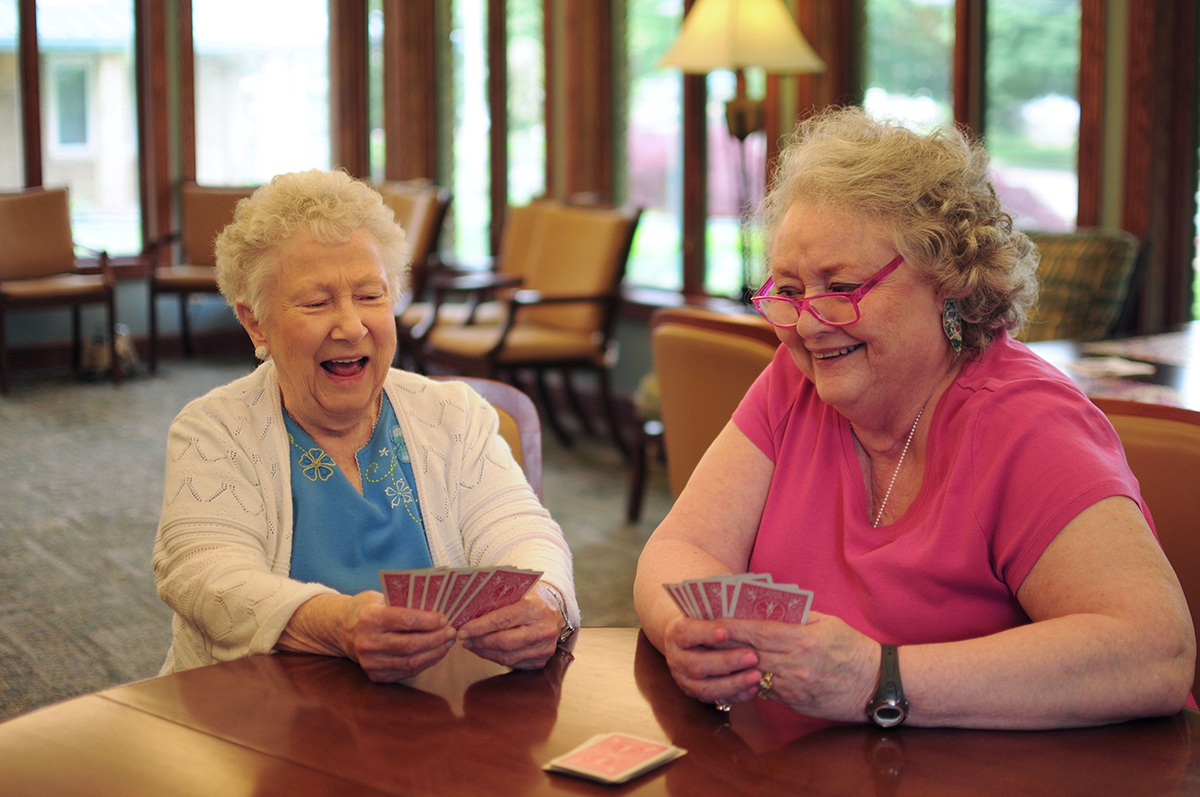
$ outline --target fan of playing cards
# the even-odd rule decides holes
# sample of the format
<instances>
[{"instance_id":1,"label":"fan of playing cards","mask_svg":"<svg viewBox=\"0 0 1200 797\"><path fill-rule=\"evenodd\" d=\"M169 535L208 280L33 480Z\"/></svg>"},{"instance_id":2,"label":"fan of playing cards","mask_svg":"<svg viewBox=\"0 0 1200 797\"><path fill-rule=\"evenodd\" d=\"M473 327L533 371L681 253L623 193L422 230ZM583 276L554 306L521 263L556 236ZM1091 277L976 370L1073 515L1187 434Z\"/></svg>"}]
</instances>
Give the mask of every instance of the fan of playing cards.
<instances>
[{"instance_id":1,"label":"fan of playing cards","mask_svg":"<svg viewBox=\"0 0 1200 797\"><path fill-rule=\"evenodd\" d=\"M507 567L460 568L437 567L411 570L381 570L379 574L383 592L389 605L420 609L444 614L456 629L471 620L522 600L529 590L542 576L543 572Z\"/></svg>"},{"instance_id":2,"label":"fan of playing cards","mask_svg":"<svg viewBox=\"0 0 1200 797\"><path fill-rule=\"evenodd\" d=\"M804 624L814 594L793 584L776 584L768 573L747 573L743 574L716 576L663 585L682 611L693 619L720 619L724 618L770 620Z\"/></svg>"}]
</instances>

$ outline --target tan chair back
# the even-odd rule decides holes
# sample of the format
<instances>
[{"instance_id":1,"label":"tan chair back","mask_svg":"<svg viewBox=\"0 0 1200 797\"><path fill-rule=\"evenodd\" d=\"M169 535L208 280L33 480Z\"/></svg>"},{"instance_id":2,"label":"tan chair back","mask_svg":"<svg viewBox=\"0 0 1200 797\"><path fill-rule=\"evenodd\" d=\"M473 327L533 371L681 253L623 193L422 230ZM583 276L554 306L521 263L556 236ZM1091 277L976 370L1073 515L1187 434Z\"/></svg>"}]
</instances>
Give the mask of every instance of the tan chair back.
<instances>
[{"instance_id":1,"label":"tan chair back","mask_svg":"<svg viewBox=\"0 0 1200 797\"><path fill-rule=\"evenodd\" d=\"M0 194L0 280L12 280L38 278L71 272L76 264L69 211L68 192L66 188L39 189Z\"/></svg>"},{"instance_id":2,"label":"tan chair back","mask_svg":"<svg viewBox=\"0 0 1200 797\"><path fill-rule=\"evenodd\" d=\"M499 434L505 439L538 499L542 500L542 448L540 420L533 402L527 395L511 385L485 378L458 376L440 376L432 378L444 381L460 381L471 387L493 406L499 418Z\"/></svg>"},{"instance_id":3,"label":"tan chair back","mask_svg":"<svg viewBox=\"0 0 1200 797\"><path fill-rule=\"evenodd\" d=\"M1121 439L1128 462L1139 482L1143 498L1150 510L1162 548L1180 580L1196 628L1200 629L1200 489L1200 412L1178 408L1113 399L1092 398L1093 402L1105 412ZM1200 691L1200 660L1198 660L1193 692Z\"/></svg>"},{"instance_id":4,"label":"tan chair back","mask_svg":"<svg viewBox=\"0 0 1200 797\"><path fill-rule=\"evenodd\" d=\"M496 265L496 273L502 276L523 276L527 270L533 242L545 220L547 210L555 205L549 200L536 200L528 204L507 207L502 229L499 252Z\"/></svg>"},{"instance_id":5,"label":"tan chair back","mask_svg":"<svg viewBox=\"0 0 1200 797\"><path fill-rule=\"evenodd\" d=\"M690 308L671 308L656 311L651 320L652 349L658 386L669 482L673 496L678 497L700 459L725 425L751 385L771 361L779 344L773 328L757 315L737 316Z\"/></svg>"},{"instance_id":6,"label":"tan chair back","mask_svg":"<svg viewBox=\"0 0 1200 797\"><path fill-rule=\"evenodd\" d=\"M452 196L450 189L436 185L424 180L414 181L389 181L373 185L394 213L396 222L405 230L409 261L411 265L411 287L415 296L422 296L430 258L437 250L444 221Z\"/></svg>"},{"instance_id":7,"label":"tan chair back","mask_svg":"<svg viewBox=\"0 0 1200 797\"><path fill-rule=\"evenodd\" d=\"M205 186L186 181L180 188L181 221L180 226L180 263L184 265L215 267L215 240L220 233L233 219L237 204L256 190L254 186Z\"/></svg>"},{"instance_id":8,"label":"tan chair back","mask_svg":"<svg viewBox=\"0 0 1200 797\"><path fill-rule=\"evenodd\" d=\"M1026 342L1057 339L1095 340L1107 337L1117 324L1131 281L1139 251L1139 242L1135 236L1120 230L1080 230L1073 233L1031 233L1030 237L1038 248L1040 259L1038 272L1041 283L1039 301L1031 313L1030 322L1021 332L1020 339Z\"/></svg>"},{"instance_id":9,"label":"tan chair back","mask_svg":"<svg viewBox=\"0 0 1200 797\"><path fill-rule=\"evenodd\" d=\"M545 209L541 221L534 229L523 288L535 289L545 297L572 296L615 296L623 277L629 250L640 213L636 210L563 206L555 204ZM519 323L535 323L543 326L575 331L601 331L605 323L605 308L595 303L580 303L523 308L518 319Z\"/></svg>"}]
</instances>

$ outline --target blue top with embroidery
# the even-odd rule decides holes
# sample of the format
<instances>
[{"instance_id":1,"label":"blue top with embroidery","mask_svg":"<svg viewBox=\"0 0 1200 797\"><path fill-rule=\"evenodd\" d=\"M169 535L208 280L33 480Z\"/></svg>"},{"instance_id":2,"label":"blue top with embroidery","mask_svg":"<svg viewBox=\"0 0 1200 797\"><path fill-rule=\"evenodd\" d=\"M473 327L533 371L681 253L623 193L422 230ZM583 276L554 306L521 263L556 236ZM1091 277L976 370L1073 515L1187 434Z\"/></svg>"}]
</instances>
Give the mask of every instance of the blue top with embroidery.
<instances>
[{"instance_id":1,"label":"blue top with embroidery","mask_svg":"<svg viewBox=\"0 0 1200 797\"><path fill-rule=\"evenodd\" d=\"M418 504L410 458L394 411L385 393L376 427L370 442L356 453L364 493L360 494L323 449L285 412L285 424L290 444L294 526L290 576L297 580L325 584L344 594L354 594L369 589L380 589L378 570L432 567L432 562Z\"/></svg>"}]
</instances>

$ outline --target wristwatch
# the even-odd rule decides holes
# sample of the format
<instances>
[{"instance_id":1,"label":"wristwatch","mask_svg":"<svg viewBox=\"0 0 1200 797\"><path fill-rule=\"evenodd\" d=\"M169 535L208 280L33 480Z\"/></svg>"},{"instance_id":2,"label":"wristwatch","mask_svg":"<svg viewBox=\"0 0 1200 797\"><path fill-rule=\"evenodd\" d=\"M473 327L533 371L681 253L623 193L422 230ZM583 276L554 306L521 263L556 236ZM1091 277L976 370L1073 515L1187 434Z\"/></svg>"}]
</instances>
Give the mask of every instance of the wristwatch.
<instances>
[{"instance_id":1,"label":"wristwatch","mask_svg":"<svg viewBox=\"0 0 1200 797\"><path fill-rule=\"evenodd\" d=\"M897 646L882 644L881 669L878 689L874 697L866 706L866 711L871 720L879 726L886 728L901 724L908 716L909 704L904 697L900 676Z\"/></svg>"},{"instance_id":2,"label":"wristwatch","mask_svg":"<svg viewBox=\"0 0 1200 797\"><path fill-rule=\"evenodd\" d=\"M566 608L565 602L554 588L544 585L559 609L563 622L563 626L558 636L556 644L561 645L567 641L577 629L571 624Z\"/></svg>"}]
</instances>

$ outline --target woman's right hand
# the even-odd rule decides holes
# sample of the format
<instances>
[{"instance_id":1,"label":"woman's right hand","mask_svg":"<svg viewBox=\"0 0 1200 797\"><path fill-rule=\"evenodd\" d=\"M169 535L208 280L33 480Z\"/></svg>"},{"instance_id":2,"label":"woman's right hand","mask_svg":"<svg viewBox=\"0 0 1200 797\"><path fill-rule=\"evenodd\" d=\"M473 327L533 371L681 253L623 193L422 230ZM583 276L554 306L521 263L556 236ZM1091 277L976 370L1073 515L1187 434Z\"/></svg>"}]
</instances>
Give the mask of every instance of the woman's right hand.
<instances>
[{"instance_id":1,"label":"woman's right hand","mask_svg":"<svg viewBox=\"0 0 1200 797\"><path fill-rule=\"evenodd\" d=\"M276 644L276 649L330 655L342 655L356 661L372 681L382 683L398 682L414 676L441 660L455 642L457 632L440 613L388 605L380 591L365 591L352 596L333 594L319 595L303 603L294 614Z\"/></svg>"},{"instance_id":2,"label":"woman's right hand","mask_svg":"<svg viewBox=\"0 0 1200 797\"><path fill-rule=\"evenodd\" d=\"M453 645L457 633L443 614L404 607L387 605L382 594L374 591L367 591L351 597L346 607L342 646L348 656L358 662L372 682L389 683L410 678L441 660Z\"/></svg>"},{"instance_id":3,"label":"woman's right hand","mask_svg":"<svg viewBox=\"0 0 1200 797\"><path fill-rule=\"evenodd\" d=\"M691 619L681 615L668 623L664 630L662 650L674 679L684 692L695 699L710 703L730 703L751 701L757 695L759 678L763 674L757 669L759 657L753 648L730 641L728 631L715 621Z\"/></svg>"}]
</instances>

